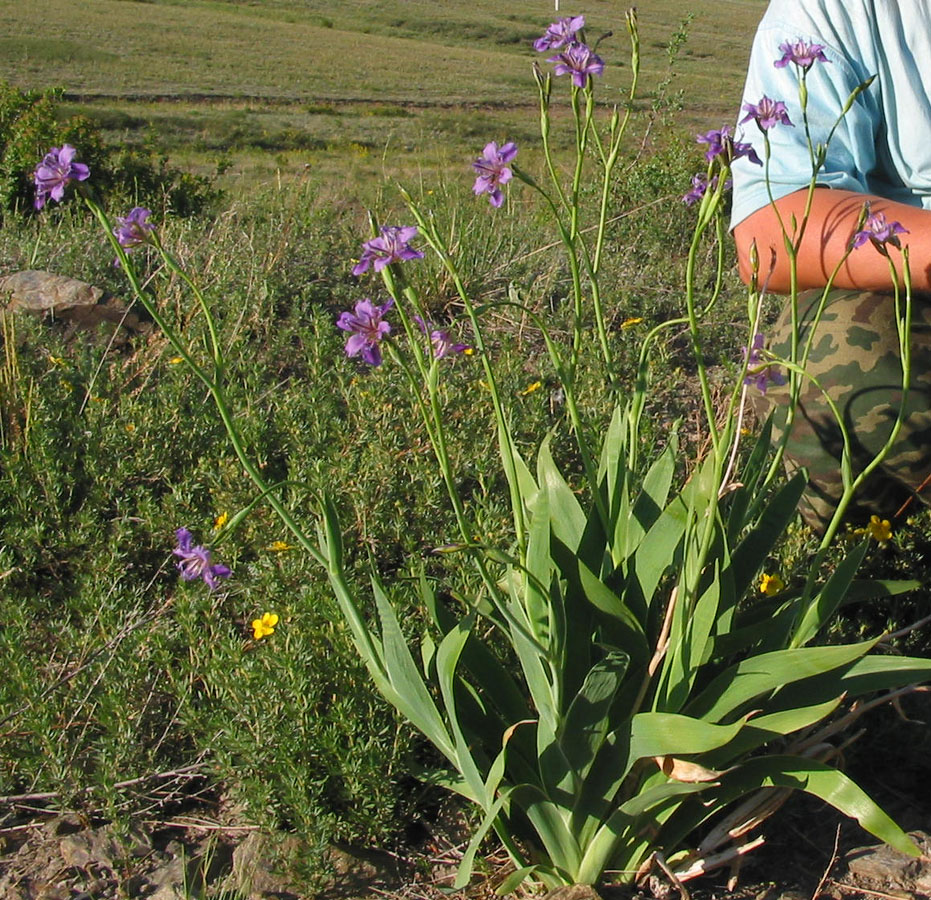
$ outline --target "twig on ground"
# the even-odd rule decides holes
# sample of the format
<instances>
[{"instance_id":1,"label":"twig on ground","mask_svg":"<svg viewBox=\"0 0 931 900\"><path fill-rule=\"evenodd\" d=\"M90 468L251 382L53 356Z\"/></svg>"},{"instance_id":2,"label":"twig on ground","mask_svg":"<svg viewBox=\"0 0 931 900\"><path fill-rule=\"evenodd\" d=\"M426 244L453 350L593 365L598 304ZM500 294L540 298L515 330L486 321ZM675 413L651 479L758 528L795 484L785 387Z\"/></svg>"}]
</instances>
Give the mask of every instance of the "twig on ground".
<instances>
[{"instance_id":1,"label":"twig on ground","mask_svg":"<svg viewBox=\"0 0 931 900\"><path fill-rule=\"evenodd\" d=\"M827 881L831 871L838 859L839 842L841 830L841 826L839 823L836 828L835 838L831 857L811 897L811 900L817 900Z\"/></svg>"},{"instance_id":2,"label":"twig on ground","mask_svg":"<svg viewBox=\"0 0 931 900\"><path fill-rule=\"evenodd\" d=\"M882 900L902 900L902 895L889 894L884 892L872 890L838 881L832 880L832 885L839 888L843 891L848 891L866 895L873 897L882 898Z\"/></svg>"},{"instance_id":3,"label":"twig on ground","mask_svg":"<svg viewBox=\"0 0 931 900\"><path fill-rule=\"evenodd\" d=\"M154 819L144 820L144 824L156 826L160 828L179 828L195 830L231 832L250 832L263 830L263 826L257 825L226 825L195 818L182 816L174 819Z\"/></svg>"},{"instance_id":4,"label":"twig on ground","mask_svg":"<svg viewBox=\"0 0 931 900\"><path fill-rule=\"evenodd\" d=\"M884 644L898 638L906 635L931 622L931 615L929 615L897 631L887 634L880 638L879 644Z\"/></svg>"},{"instance_id":5,"label":"twig on ground","mask_svg":"<svg viewBox=\"0 0 931 900\"><path fill-rule=\"evenodd\" d=\"M653 859L655 863L669 879L671 883L678 891L682 900L691 900L690 894L678 876L671 870L662 853L656 851L653 855Z\"/></svg>"},{"instance_id":6,"label":"twig on ground","mask_svg":"<svg viewBox=\"0 0 931 900\"><path fill-rule=\"evenodd\" d=\"M113 789L120 790L140 784L155 780L167 780L184 777L196 777L202 773L202 763L198 762L194 764L165 772L149 774L114 784ZM53 800L62 797L61 792L46 792L42 793L31 793L16 795L9 795L0 797L0 803L9 805ZM93 791L92 786L76 792L77 795L87 794ZM38 812L50 812L38 808Z\"/></svg>"}]
</instances>

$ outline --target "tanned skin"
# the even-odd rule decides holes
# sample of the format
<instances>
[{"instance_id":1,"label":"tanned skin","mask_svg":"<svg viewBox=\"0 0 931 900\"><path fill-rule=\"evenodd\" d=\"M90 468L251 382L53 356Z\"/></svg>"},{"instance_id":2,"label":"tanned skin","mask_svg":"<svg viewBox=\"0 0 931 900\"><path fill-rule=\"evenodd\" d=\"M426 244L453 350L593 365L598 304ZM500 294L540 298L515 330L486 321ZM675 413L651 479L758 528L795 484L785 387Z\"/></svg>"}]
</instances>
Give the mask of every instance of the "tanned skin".
<instances>
[{"instance_id":1,"label":"tanned skin","mask_svg":"<svg viewBox=\"0 0 931 900\"><path fill-rule=\"evenodd\" d=\"M931 211L857 192L816 187L804 236L797 257L798 290L824 287L835 267L846 251L855 232L865 203L870 203L870 213L883 213L888 221L898 221L909 233L900 235L901 244L909 246L912 287L915 292L931 292ZM765 281L772 257L770 248L775 250L776 262L767 284L767 291L786 295L790 290L790 269L778 217L771 206L766 206L747 218L734 228L740 276L747 283L751 277L750 248L755 239L759 256L760 282ZM836 276L833 285L838 288L883 291L892 290L893 286L887 259L868 243L852 252ZM793 214L799 223L803 218L808 191L800 190L776 201L776 206L790 235ZM893 250L890 255L901 277L901 257Z\"/></svg>"}]
</instances>

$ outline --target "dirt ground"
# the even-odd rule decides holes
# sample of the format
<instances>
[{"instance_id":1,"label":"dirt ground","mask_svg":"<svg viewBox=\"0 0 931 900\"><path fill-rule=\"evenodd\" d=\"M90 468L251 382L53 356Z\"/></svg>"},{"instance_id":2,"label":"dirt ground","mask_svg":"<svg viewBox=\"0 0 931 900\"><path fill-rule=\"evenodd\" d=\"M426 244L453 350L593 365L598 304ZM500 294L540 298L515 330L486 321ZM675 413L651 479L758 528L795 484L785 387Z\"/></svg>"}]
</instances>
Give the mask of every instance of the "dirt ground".
<instances>
[{"instance_id":1,"label":"dirt ground","mask_svg":"<svg viewBox=\"0 0 931 900\"><path fill-rule=\"evenodd\" d=\"M251 824L194 776L190 776L185 801L153 806L133 819L129 831L119 832L111 822L55 808L53 800L7 802L0 809L0 900L187 900L213 897L222 900L344 900L356 897L377 897L398 900L440 900L447 896L466 837L451 815L405 830L418 840L388 851L333 847L329 851L329 872L311 881L300 874L301 845L290 835L267 835ZM853 823L814 798L797 794L761 828L766 842L746 858L738 873L722 870L682 886L694 900L919 900L931 895L931 694L911 696L901 710L883 709L864 720L865 732L845 753L845 769L923 847L923 857L912 860L880 846ZM603 885L597 894L586 888L554 900L674 900L686 894L661 876L636 891ZM506 859L491 856L472 886L460 895L466 900L489 900L508 871ZM173 795L167 786L150 788L151 795Z\"/></svg>"}]
</instances>

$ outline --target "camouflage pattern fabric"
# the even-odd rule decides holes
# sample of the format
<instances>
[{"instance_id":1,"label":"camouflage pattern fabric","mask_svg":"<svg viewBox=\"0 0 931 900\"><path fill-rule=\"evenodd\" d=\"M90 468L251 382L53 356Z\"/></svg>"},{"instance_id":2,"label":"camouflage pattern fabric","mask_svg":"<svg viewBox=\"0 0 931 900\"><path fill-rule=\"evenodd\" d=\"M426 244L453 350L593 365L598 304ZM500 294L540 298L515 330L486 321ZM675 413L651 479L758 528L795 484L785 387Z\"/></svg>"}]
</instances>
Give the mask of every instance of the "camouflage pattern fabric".
<instances>
[{"instance_id":1,"label":"camouflage pattern fabric","mask_svg":"<svg viewBox=\"0 0 931 900\"><path fill-rule=\"evenodd\" d=\"M789 472L805 467L810 481L799 510L807 522L820 531L827 525L842 493L840 462L843 444L840 430L822 392L826 392L835 402L850 435L854 475L860 473L887 441L902 402L902 374L892 294L835 290L828 295L805 370L820 383L820 389L807 377L801 387L800 400L787 445L786 459ZM931 447L931 297L916 297L913 301L911 340L912 376L906 402L906 418L892 448L882 465L870 475L856 496L847 518L858 521L874 514L890 519L912 495L929 504L931 499ZM775 409L774 435L780 438L785 425L789 391L788 383L781 385L770 384L764 395L755 392L754 408L763 418ZM773 331L769 347L775 355L789 359L791 344L791 308L788 302ZM819 290L799 295L800 348L807 338L823 292Z\"/></svg>"}]
</instances>

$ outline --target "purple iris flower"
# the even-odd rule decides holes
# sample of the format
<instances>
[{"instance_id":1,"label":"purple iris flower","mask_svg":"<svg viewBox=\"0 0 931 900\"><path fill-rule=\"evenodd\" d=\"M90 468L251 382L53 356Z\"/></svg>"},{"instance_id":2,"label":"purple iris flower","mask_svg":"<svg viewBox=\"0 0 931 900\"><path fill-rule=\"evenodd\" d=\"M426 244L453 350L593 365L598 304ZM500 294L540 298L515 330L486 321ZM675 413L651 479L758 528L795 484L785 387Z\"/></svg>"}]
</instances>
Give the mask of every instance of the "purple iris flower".
<instances>
[{"instance_id":1,"label":"purple iris flower","mask_svg":"<svg viewBox=\"0 0 931 900\"><path fill-rule=\"evenodd\" d=\"M433 328L432 323L426 322L419 316L413 316L414 320L422 332L429 335L435 359L441 359L456 353L462 353L470 349L467 344L453 342L447 330Z\"/></svg>"},{"instance_id":2,"label":"purple iris flower","mask_svg":"<svg viewBox=\"0 0 931 900\"><path fill-rule=\"evenodd\" d=\"M503 204L503 195L499 185L505 184L511 180L513 173L508 164L512 162L517 153L517 145L513 142L506 143L499 148L496 142L490 142L484 147L482 156L471 165L478 174L473 186L473 192L477 195L488 192L491 206L498 208Z\"/></svg>"},{"instance_id":3,"label":"purple iris flower","mask_svg":"<svg viewBox=\"0 0 931 900\"><path fill-rule=\"evenodd\" d=\"M719 180L717 175L712 176L710 180L703 174L700 173L692 176L691 181L692 187L682 198L683 203L687 206L691 206L702 199L704 195L710 188L713 192L716 188ZM725 189L730 187L730 178L725 183Z\"/></svg>"},{"instance_id":4,"label":"purple iris flower","mask_svg":"<svg viewBox=\"0 0 931 900\"><path fill-rule=\"evenodd\" d=\"M135 207L124 217L116 217L117 227L113 229L113 233L121 247L127 251L148 242L150 232L154 230L154 225L146 221L152 212L143 207Z\"/></svg>"},{"instance_id":5,"label":"purple iris flower","mask_svg":"<svg viewBox=\"0 0 931 900\"><path fill-rule=\"evenodd\" d=\"M787 114L787 108L784 102L774 100L764 95L757 104L745 103L742 109L748 113L738 124L743 124L751 120L755 121L761 130L766 131L777 124L781 124L794 127Z\"/></svg>"},{"instance_id":6,"label":"purple iris flower","mask_svg":"<svg viewBox=\"0 0 931 900\"><path fill-rule=\"evenodd\" d=\"M36 193L34 204L36 209L41 209L49 198L59 203L63 199L65 187L72 180L82 181L88 178L90 173L89 169L85 164L73 162L76 149L67 143L60 148L53 147L35 169L34 178Z\"/></svg>"},{"instance_id":7,"label":"purple iris flower","mask_svg":"<svg viewBox=\"0 0 931 900\"><path fill-rule=\"evenodd\" d=\"M391 331L391 325L383 318L393 305L393 298L380 306L374 305L368 297L355 304L354 312L344 311L339 317L336 327L351 333L345 344L346 355L350 357L361 355L363 360L370 365L379 366L383 362L379 344Z\"/></svg>"},{"instance_id":8,"label":"purple iris flower","mask_svg":"<svg viewBox=\"0 0 931 900\"><path fill-rule=\"evenodd\" d=\"M577 87L582 88L586 86L589 75L602 75L604 68L604 61L585 44L576 43L567 46L565 50L553 57L549 57L547 61L556 63L553 71L556 76L570 74L573 82Z\"/></svg>"},{"instance_id":9,"label":"purple iris flower","mask_svg":"<svg viewBox=\"0 0 931 900\"><path fill-rule=\"evenodd\" d=\"M382 226L380 236L363 243L363 251L359 261L352 271L354 275L362 275L373 263L375 272L379 272L388 265L397 262L423 258L424 254L410 247L409 243L418 233L417 226Z\"/></svg>"},{"instance_id":10,"label":"purple iris flower","mask_svg":"<svg viewBox=\"0 0 931 900\"><path fill-rule=\"evenodd\" d=\"M765 340L763 333L756 333L750 348L749 355L746 348L742 349L747 362L748 371L744 379L744 385L756 387L764 395L769 385L775 385L780 386L786 383L785 377L770 365L765 365L766 361L763 352Z\"/></svg>"},{"instance_id":11,"label":"purple iris flower","mask_svg":"<svg viewBox=\"0 0 931 900\"><path fill-rule=\"evenodd\" d=\"M219 579L228 577L232 574L231 569L224 565L211 563L211 552L203 546L197 545L192 547L192 535L188 529L183 527L176 530L178 545L172 553L179 558L177 565L183 580L189 581L201 578L205 581L210 590L215 590L219 585Z\"/></svg>"},{"instance_id":12,"label":"purple iris flower","mask_svg":"<svg viewBox=\"0 0 931 900\"><path fill-rule=\"evenodd\" d=\"M791 62L806 72L816 62L830 62L824 54L824 45L816 43L809 43L800 38L793 42L787 41L779 45L779 51L784 55L773 63L776 68L783 68Z\"/></svg>"},{"instance_id":13,"label":"purple iris flower","mask_svg":"<svg viewBox=\"0 0 931 900\"><path fill-rule=\"evenodd\" d=\"M870 241L881 252L886 253L885 245L889 244L901 249L901 243L897 235L910 233L897 221L887 222L885 215L881 211L867 216L863 224L863 228L854 234L852 241L853 250Z\"/></svg>"},{"instance_id":14,"label":"purple iris flower","mask_svg":"<svg viewBox=\"0 0 931 900\"><path fill-rule=\"evenodd\" d=\"M712 161L719 157L724 164L728 165L736 159L745 157L751 162L758 165L763 165L762 161L757 154L750 143L735 141L729 126L725 126L718 130L712 130L703 135L697 135L697 142L709 145L704 155L707 161Z\"/></svg>"},{"instance_id":15,"label":"purple iris flower","mask_svg":"<svg viewBox=\"0 0 931 900\"><path fill-rule=\"evenodd\" d=\"M584 28L585 22L584 14L574 17L564 17L549 25L543 36L535 41L533 45L535 50L541 52L558 49L576 42L576 34Z\"/></svg>"}]
</instances>

